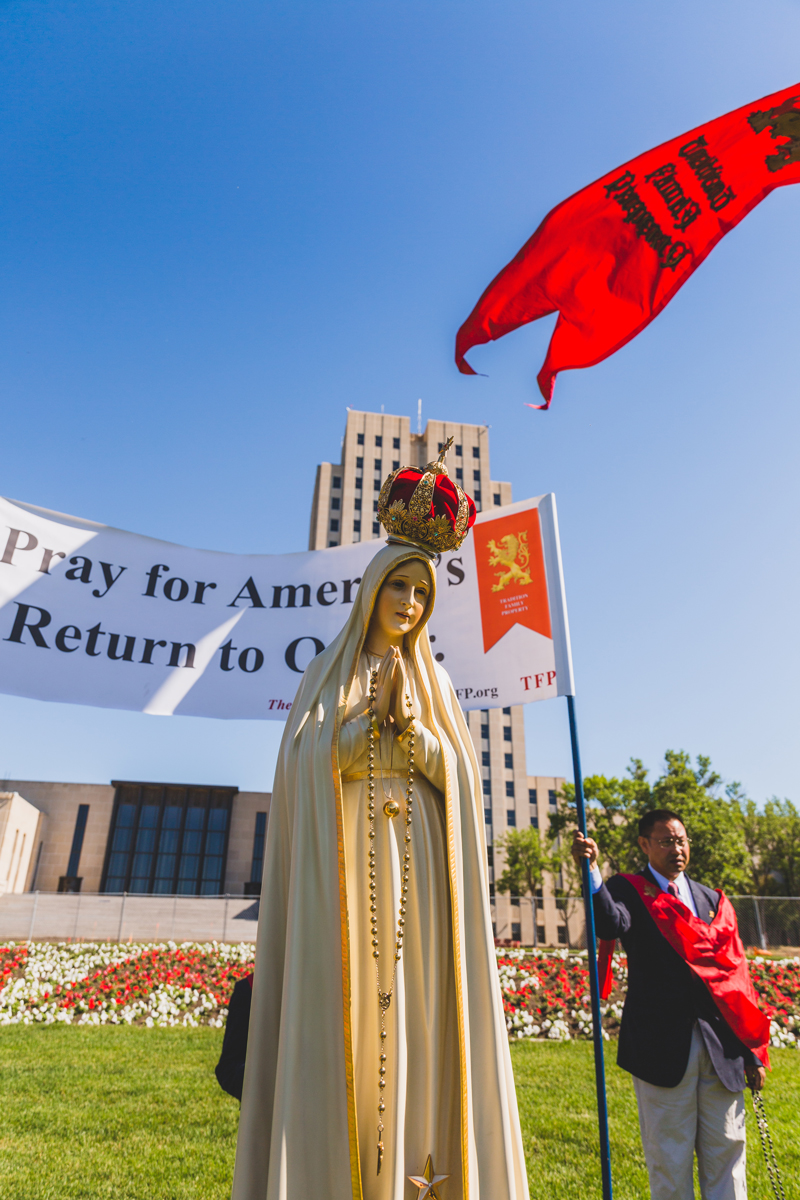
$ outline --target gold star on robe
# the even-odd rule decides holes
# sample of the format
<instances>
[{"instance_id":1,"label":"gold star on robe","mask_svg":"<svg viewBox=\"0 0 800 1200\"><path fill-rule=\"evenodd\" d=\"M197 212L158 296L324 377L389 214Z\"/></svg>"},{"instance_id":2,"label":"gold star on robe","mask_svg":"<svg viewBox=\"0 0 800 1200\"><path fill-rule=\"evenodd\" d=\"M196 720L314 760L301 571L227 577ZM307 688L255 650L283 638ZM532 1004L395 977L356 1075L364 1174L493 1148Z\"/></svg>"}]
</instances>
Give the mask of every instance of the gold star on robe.
<instances>
[{"instance_id":1,"label":"gold star on robe","mask_svg":"<svg viewBox=\"0 0 800 1200\"><path fill-rule=\"evenodd\" d=\"M409 1180L419 1188L418 1200L440 1200L439 1194L436 1188L450 1176L435 1174L431 1155L429 1155L422 1176L408 1176Z\"/></svg>"}]
</instances>

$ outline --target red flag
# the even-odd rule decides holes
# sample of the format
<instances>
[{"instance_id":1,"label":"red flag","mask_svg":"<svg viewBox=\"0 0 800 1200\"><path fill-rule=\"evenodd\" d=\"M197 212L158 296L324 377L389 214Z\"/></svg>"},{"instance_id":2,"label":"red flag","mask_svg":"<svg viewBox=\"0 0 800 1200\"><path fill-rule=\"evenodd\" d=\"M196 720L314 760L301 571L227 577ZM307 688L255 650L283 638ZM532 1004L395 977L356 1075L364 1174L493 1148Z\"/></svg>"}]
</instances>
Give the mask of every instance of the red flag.
<instances>
[{"instance_id":1,"label":"red flag","mask_svg":"<svg viewBox=\"0 0 800 1200\"><path fill-rule=\"evenodd\" d=\"M461 373L475 374L463 356L473 346L494 340L534 320L557 311L559 316L538 381L546 404L534 407L549 408L557 373L563 369L594 366L632 339L662 310L720 239L775 187L800 181L800 87L799 83L725 115L646 152L594 182L553 209L518 254L491 283L456 336L456 362Z\"/></svg>"}]
</instances>

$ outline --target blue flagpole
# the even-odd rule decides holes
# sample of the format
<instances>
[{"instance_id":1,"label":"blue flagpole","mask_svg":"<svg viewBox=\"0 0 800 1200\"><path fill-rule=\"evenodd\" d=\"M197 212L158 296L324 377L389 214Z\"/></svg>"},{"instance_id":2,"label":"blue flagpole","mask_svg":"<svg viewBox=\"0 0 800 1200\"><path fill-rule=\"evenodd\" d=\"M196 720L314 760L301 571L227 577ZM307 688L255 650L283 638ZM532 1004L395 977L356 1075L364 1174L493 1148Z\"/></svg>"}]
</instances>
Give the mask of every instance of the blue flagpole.
<instances>
[{"instance_id":1,"label":"blue flagpole","mask_svg":"<svg viewBox=\"0 0 800 1200\"><path fill-rule=\"evenodd\" d=\"M600 1005L600 997L593 904L588 860L583 859L581 868L585 912L587 953L590 983L597 1103L603 1200L612 1200L612 1185L607 1104ZM575 711L574 696L567 695L578 824L581 834L587 835L586 813Z\"/></svg>"}]
</instances>

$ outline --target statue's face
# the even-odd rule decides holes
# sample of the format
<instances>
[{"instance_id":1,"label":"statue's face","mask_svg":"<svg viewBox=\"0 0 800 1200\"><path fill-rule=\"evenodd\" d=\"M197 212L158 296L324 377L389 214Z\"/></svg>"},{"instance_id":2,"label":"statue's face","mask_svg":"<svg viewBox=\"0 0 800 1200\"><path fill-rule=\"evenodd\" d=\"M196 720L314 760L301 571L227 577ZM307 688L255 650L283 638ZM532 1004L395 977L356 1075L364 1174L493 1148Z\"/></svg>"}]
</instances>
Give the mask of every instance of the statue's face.
<instances>
[{"instance_id":1,"label":"statue's face","mask_svg":"<svg viewBox=\"0 0 800 1200\"><path fill-rule=\"evenodd\" d=\"M432 590L430 572L420 560L408 560L387 576L378 594L370 625L371 631L379 631L390 645L401 645L405 635L414 629L422 617Z\"/></svg>"}]
</instances>

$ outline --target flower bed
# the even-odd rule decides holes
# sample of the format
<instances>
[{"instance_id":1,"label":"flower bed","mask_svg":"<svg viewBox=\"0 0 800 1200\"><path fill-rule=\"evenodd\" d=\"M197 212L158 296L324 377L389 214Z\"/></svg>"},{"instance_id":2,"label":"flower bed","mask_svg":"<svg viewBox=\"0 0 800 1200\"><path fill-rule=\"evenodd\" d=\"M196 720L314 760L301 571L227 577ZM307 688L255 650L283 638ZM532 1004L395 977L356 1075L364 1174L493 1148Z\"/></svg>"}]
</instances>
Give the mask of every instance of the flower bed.
<instances>
[{"instance_id":1,"label":"flower bed","mask_svg":"<svg viewBox=\"0 0 800 1200\"><path fill-rule=\"evenodd\" d=\"M586 953L566 950L549 950L497 949L497 954L507 1029L511 1038L544 1038L552 1040L569 1040L573 1038L591 1038L593 1029ZM607 1039L618 1030L627 978L627 964L623 956L614 956L614 992L602 1006L603 1019L603 1036Z\"/></svg>"},{"instance_id":2,"label":"flower bed","mask_svg":"<svg viewBox=\"0 0 800 1200\"><path fill-rule=\"evenodd\" d=\"M0 1024L134 1024L148 1026L223 1026L232 985L253 970L253 944L191 943L125 944L37 943L0 946ZM586 951L497 949L497 957L506 1022L510 1037L563 1040L593 1036ZM762 1006L771 1018L772 1045L800 1047L800 958L775 960L756 957L750 960L750 973ZM627 959L618 953L614 960L614 991L602 1006L604 1038L617 1035L627 979Z\"/></svg>"},{"instance_id":3,"label":"flower bed","mask_svg":"<svg viewBox=\"0 0 800 1200\"><path fill-rule=\"evenodd\" d=\"M134 944L36 943L0 946L0 1023L137 1024L148 1026L223 1026L232 985L252 970L253 944L185 943Z\"/></svg>"},{"instance_id":4,"label":"flower bed","mask_svg":"<svg viewBox=\"0 0 800 1200\"><path fill-rule=\"evenodd\" d=\"M592 1022L586 952L510 949L497 948L497 954L507 1026L511 1038L545 1038L556 1040L592 1037ZM790 1046L800 1049L800 958L774 960L758 956L749 960L750 973L761 1007L771 1018L771 1045ZM614 954L614 988L609 998L601 1004L603 1037L607 1039L618 1032L627 981L627 960L623 954Z\"/></svg>"}]
</instances>

